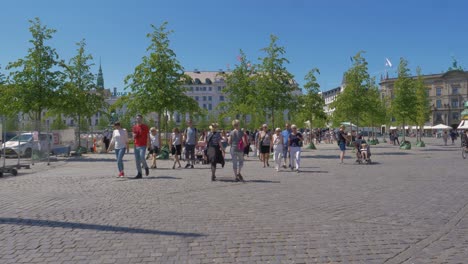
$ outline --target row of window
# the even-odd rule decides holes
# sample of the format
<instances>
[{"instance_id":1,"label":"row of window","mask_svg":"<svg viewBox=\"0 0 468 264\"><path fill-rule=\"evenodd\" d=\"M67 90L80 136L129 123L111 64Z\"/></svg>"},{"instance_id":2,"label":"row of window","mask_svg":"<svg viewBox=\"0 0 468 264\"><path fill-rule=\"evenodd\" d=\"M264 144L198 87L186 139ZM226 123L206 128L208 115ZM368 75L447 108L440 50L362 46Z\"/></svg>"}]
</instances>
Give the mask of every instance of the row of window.
<instances>
[{"instance_id":1,"label":"row of window","mask_svg":"<svg viewBox=\"0 0 468 264\"><path fill-rule=\"evenodd\" d=\"M451 119L454 120L459 120L460 116L458 112L452 112L451 115ZM436 117L435 120L443 120L442 118L443 114L441 113L436 113Z\"/></svg>"},{"instance_id":2,"label":"row of window","mask_svg":"<svg viewBox=\"0 0 468 264\"><path fill-rule=\"evenodd\" d=\"M198 96L194 96L194 98L197 102L201 100L200 99L201 97L202 101L212 101L212 96L204 96L200 97ZM224 101L224 96L219 96L219 101Z\"/></svg>"},{"instance_id":3,"label":"row of window","mask_svg":"<svg viewBox=\"0 0 468 264\"><path fill-rule=\"evenodd\" d=\"M196 91L212 91L214 87L201 87L195 86L197 87L188 87L189 91L193 92ZM217 91L223 91L221 90L225 87L219 86L217 87Z\"/></svg>"},{"instance_id":4,"label":"row of window","mask_svg":"<svg viewBox=\"0 0 468 264\"><path fill-rule=\"evenodd\" d=\"M453 108L458 108L460 105L459 100L456 98L452 99L451 102L450 107ZM442 100L438 99L437 101L436 99L436 107L438 108L442 108Z\"/></svg>"},{"instance_id":5,"label":"row of window","mask_svg":"<svg viewBox=\"0 0 468 264\"><path fill-rule=\"evenodd\" d=\"M452 93L450 94L454 95L458 95L459 93L459 91L460 87L452 87ZM442 94L442 87L436 87L436 96L441 96Z\"/></svg>"}]
</instances>

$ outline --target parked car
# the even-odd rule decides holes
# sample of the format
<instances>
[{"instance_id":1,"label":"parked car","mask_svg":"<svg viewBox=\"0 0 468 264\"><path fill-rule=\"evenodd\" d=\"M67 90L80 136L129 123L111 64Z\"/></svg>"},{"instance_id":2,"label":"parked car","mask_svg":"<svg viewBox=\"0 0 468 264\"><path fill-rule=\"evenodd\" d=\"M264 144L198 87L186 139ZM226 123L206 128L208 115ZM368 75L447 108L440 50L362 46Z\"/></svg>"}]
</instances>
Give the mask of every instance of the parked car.
<instances>
[{"instance_id":1,"label":"parked car","mask_svg":"<svg viewBox=\"0 0 468 264\"><path fill-rule=\"evenodd\" d=\"M12 138L16 136L16 133L14 132L4 132L6 133L1 133L0 136L0 142L3 142L1 143L8 141Z\"/></svg>"},{"instance_id":2,"label":"parked car","mask_svg":"<svg viewBox=\"0 0 468 264\"><path fill-rule=\"evenodd\" d=\"M33 149L46 150L49 145L53 143L53 134L39 134L36 143L34 140L34 133L21 133L20 135L12 138L4 144L2 144L1 149L1 155L5 154L6 157L17 157L18 155L22 157L32 157Z\"/></svg>"}]
</instances>

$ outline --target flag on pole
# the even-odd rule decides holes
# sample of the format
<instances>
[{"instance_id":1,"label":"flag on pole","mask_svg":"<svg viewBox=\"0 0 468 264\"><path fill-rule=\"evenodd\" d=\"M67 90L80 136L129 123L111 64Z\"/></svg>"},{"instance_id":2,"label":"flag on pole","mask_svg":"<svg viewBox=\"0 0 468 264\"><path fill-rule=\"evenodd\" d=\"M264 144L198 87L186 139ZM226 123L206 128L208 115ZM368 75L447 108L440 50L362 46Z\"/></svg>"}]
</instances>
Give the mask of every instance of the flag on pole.
<instances>
[{"instance_id":1,"label":"flag on pole","mask_svg":"<svg viewBox=\"0 0 468 264\"><path fill-rule=\"evenodd\" d=\"M385 61L385 66L392 67L392 64L388 58L385 58L386 62Z\"/></svg>"}]
</instances>

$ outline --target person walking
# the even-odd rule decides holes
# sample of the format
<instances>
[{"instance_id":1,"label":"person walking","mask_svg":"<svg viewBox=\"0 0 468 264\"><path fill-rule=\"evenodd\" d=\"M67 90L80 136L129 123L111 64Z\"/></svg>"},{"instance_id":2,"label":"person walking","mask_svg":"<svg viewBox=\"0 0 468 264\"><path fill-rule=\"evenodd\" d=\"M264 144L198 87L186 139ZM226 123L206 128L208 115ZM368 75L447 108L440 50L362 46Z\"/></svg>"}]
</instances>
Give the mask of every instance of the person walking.
<instances>
[{"instance_id":1,"label":"person walking","mask_svg":"<svg viewBox=\"0 0 468 264\"><path fill-rule=\"evenodd\" d=\"M297 173L301 172L300 171L300 162L301 148L303 140L302 134L297 130L297 126L293 124L291 127L292 131L290 135L289 134L288 145L290 154L291 170L292 171L293 171L295 166L295 168Z\"/></svg>"},{"instance_id":2,"label":"person walking","mask_svg":"<svg viewBox=\"0 0 468 264\"><path fill-rule=\"evenodd\" d=\"M149 127L143 123L143 117L139 113L136 117L136 123L132 128L134 143L134 152L137 171L137 175L133 179L138 179L142 178L142 166L145 170L145 175L148 176L149 174L149 168L146 161L145 157L146 149L150 147L149 132Z\"/></svg>"},{"instance_id":3,"label":"person walking","mask_svg":"<svg viewBox=\"0 0 468 264\"><path fill-rule=\"evenodd\" d=\"M348 142L347 137L345 131L344 132L345 126L343 125L341 125L337 134L337 139L338 145L340 149L340 161L341 165L343 162L346 148L347 140Z\"/></svg>"},{"instance_id":4,"label":"person walking","mask_svg":"<svg viewBox=\"0 0 468 264\"><path fill-rule=\"evenodd\" d=\"M193 127L193 125L192 120L188 120L187 123L187 127L184 131L183 136L183 140L185 148L185 158L187 163L184 168L194 168L195 160L195 145L196 147L198 137L197 136L197 129Z\"/></svg>"},{"instance_id":5,"label":"person walking","mask_svg":"<svg viewBox=\"0 0 468 264\"><path fill-rule=\"evenodd\" d=\"M209 128L210 128L210 131L207 136L207 158L208 162L211 166L212 177L211 178L212 181L216 181L216 166L219 162L224 168L225 160L224 162L224 157L223 150L221 142L221 135L217 130L218 124L216 123L212 123Z\"/></svg>"},{"instance_id":6,"label":"person walking","mask_svg":"<svg viewBox=\"0 0 468 264\"><path fill-rule=\"evenodd\" d=\"M150 148L148 149L152 159L152 163L151 168L157 168L157 155L159 154L161 143L161 136L157 129L155 127L151 127L150 130Z\"/></svg>"},{"instance_id":7,"label":"person walking","mask_svg":"<svg viewBox=\"0 0 468 264\"><path fill-rule=\"evenodd\" d=\"M273 151L274 155L273 158L275 163L275 167L276 171L279 171L280 166L281 167L283 151L284 147L284 139L281 132L282 132L280 127L279 129L279 127L275 129L275 133L273 136Z\"/></svg>"},{"instance_id":8,"label":"person walking","mask_svg":"<svg viewBox=\"0 0 468 264\"><path fill-rule=\"evenodd\" d=\"M268 130L267 124L263 124L262 129L263 130L259 132L258 142L259 140L258 147L260 149L261 161L263 161L263 167L269 167L269 161L270 151L272 147L271 135L270 134Z\"/></svg>"},{"instance_id":9,"label":"person walking","mask_svg":"<svg viewBox=\"0 0 468 264\"><path fill-rule=\"evenodd\" d=\"M442 136L443 140L445 146L447 146L448 136L447 130L446 132L445 130Z\"/></svg>"},{"instance_id":10,"label":"person walking","mask_svg":"<svg viewBox=\"0 0 468 264\"><path fill-rule=\"evenodd\" d=\"M125 154L128 143L128 135L127 130L123 129L121 126L120 122L115 122L114 125L114 130L112 134L112 138L109 144L107 151L108 153L113 148L115 151L117 162L118 171L119 171L118 177L124 177L124 169L123 158Z\"/></svg>"},{"instance_id":11,"label":"person walking","mask_svg":"<svg viewBox=\"0 0 468 264\"><path fill-rule=\"evenodd\" d=\"M174 163L172 169L175 169L175 166L178 162L178 168L182 167L181 166L179 156L181 155L182 147L181 143L182 141L182 136L177 127L175 128L173 128L173 132L172 132L170 140L171 152L174 158Z\"/></svg>"},{"instance_id":12,"label":"person walking","mask_svg":"<svg viewBox=\"0 0 468 264\"><path fill-rule=\"evenodd\" d=\"M231 131L228 139L228 143L231 147L230 148L230 153L232 158L233 168L235 179L235 181L240 181L244 182L243 175L242 177L241 171L243 166L244 160L244 149L248 142L247 135L243 131L239 130L240 121L236 119L232 121L233 130Z\"/></svg>"},{"instance_id":13,"label":"person walking","mask_svg":"<svg viewBox=\"0 0 468 264\"><path fill-rule=\"evenodd\" d=\"M289 168L291 168L291 163L289 151L287 146L289 137L290 133L291 135L291 131L290 124L288 123L285 124L285 128L282 132L282 135L284 142L285 147L283 149L283 160L284 158L283 168L286 168L287 161L288 155L289 157ZM311 133L312 133L312 131L308 132Z\"/></svg>"},{"instance_id":14,"label":"person walking","mask_svg":"<svg viewBox=\"0 0 468 264\"><path fill-rule=\"evenodd\" d=\"M111 134L108 129L105 129L104 133L103 131L103 140L102 140L105 146L106 151L108 149L109 149L110 144L111 140Z\"/></svg>"}]
</instances>

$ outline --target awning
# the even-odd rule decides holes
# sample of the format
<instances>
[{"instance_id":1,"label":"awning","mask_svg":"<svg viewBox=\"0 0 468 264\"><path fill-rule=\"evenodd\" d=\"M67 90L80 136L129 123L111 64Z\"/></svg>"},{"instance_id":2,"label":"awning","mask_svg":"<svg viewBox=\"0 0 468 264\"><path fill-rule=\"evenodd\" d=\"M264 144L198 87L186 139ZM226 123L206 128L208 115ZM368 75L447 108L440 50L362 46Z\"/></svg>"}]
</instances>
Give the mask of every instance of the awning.
<instances>
[{"instance_id":1,"label":"awning","mask_svg":"<svg viewBox=\"0 0 468 264\"><path fill-rule=\"evenodd\" d=\"M462 120L457 129L468 129L468 120Z\"/></svg>"}]
</instances>

